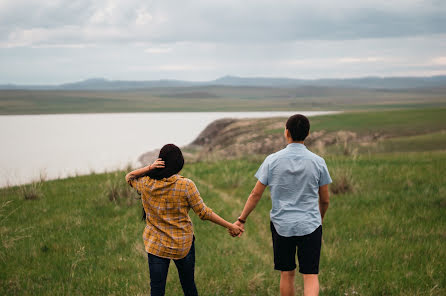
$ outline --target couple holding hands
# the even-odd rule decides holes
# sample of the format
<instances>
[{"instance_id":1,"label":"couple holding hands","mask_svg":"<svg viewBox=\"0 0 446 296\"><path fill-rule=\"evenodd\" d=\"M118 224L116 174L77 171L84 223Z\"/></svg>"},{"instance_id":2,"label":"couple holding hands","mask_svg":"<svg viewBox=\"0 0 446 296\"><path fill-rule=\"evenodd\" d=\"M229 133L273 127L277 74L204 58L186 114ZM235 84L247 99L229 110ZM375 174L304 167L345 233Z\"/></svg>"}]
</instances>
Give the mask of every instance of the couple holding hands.
<instances>
[{"instance_id":1,"label":"couple holding hands","mask_svg":"<svg viewBox=\"0 0 446 296\"><path fill-rule=\"evenodd\" d=\"M304 141L309 134L310 124L305 116L296 113L287 120L284 135L288 143L287 147L268 156L262 164L255 175L258 180L248 199L238 220L233 224L226 221L205 205L194 182L178 174L184 166L184 159L181 150L173 144L167 144L160 150L159 157L153 164L133 171L126 175L126 181L141 194L142 205L144 209L143 216L146 222L143 238L148 257L150 276L151 295L164 295L169 265L171 258L176 265L184 295L198 295L194 279L195 254L193 226L188 213L191 208L203 220L209 220L228 229L231 236L240 236L244 231L244 223L260 199L266 187L270 187L272 203L270 215L274 257L274 269L281 271L280 288L281 295L295 295L294 281L296 265L296 249L298 254L299 271L304 277L304 295L318 295L319 291L318 271L322 237L322 221L329 204L329 196L328 185L331 180L325 161L305 148Z\"/></svg>"}]
</instances>

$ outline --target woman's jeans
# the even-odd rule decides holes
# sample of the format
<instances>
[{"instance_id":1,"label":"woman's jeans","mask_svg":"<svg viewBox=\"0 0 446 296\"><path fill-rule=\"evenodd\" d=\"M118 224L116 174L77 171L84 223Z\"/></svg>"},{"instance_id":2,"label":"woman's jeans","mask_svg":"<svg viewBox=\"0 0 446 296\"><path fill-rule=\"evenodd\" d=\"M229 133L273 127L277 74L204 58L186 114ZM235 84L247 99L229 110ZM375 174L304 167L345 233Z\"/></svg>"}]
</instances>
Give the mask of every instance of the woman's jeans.
<instances>
[{"instance_id":1,"label":"woman's jeans","mask_svg":"<svg viewBox=\"0 0 446 296\"><path fill-rule=\"evenodd\" d=\"M148 260L150 275L151 296L163 296L165 293L166 280L171 259L163 258L150 254L148 254ZM190 250L186 257L174 261L177 268L182 288L185 296L196 296L198 294L194 280L195 252L194 242L193 242Z\"/></svg>"}]
</instances>

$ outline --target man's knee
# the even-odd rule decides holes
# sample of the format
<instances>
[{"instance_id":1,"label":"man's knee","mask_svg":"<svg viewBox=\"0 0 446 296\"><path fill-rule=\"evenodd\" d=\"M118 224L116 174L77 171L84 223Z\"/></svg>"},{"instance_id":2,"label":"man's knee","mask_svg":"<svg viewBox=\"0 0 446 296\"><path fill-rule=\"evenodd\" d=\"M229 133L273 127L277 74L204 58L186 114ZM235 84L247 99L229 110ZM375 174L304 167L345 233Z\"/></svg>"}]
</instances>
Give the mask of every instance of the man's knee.
<instances>
[{"instance_id":1,"label":"man's knee","mask_svg":"<svg viewBox=\"0 0 446 296\"><path fill-rule=\"evenodd\" d=\"M281 276L285 278L294 278L295 276L295 270L290 270L292 271L281 271Z\"/></svg>"},{"instance_id":2,"label":"man's knee","mask_svg":"<svg viewBox=\"0 0 446 296\"><path fill-rule=\"evenodd\" d=\"M311 279L315 280L313 279L318 279L318 274L303 274L303 278L306 279L313 280Z\"/></svg>"},{"instance_id":3,"label":"man's knee","mask_svg":"<svg viewBox=\"0 0 446 296\"><path fill-rule=\"evenodd\" d=\"M314 286L312 285L318 286L319 283L318 278L318 274L303 274L304 285L309 285Z\"/></svg>"}]
</instances>

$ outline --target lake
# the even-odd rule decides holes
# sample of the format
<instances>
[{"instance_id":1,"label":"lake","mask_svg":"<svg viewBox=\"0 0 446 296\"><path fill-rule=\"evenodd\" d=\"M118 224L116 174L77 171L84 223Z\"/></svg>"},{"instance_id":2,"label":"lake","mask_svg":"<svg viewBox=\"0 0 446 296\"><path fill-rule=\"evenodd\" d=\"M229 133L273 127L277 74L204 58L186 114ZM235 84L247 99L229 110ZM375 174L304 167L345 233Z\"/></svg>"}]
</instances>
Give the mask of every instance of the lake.
<instances>
[{"instance_id":1,"label":"lake","mask_svg":"<svg viewBox=\"0 0 446 296\"><path fill-rule=\"evenodd\" d=\"M293 114L299 113L311 116L335 113L330 111L312 111L306 112L291 111L287 112L191 112L89 114L33 115L0 116L0 136L2 140L0 148L0 187L29 183L42 177L46 179L66 178L70 176L122 169L129 165L138 165L137 158L145 152L159 148L168 143L173 143L179 146L183 146L192 142L207 125L216 119L227 118L258 118L283 116L287 117Z\"/></svg>"}]
</instances>

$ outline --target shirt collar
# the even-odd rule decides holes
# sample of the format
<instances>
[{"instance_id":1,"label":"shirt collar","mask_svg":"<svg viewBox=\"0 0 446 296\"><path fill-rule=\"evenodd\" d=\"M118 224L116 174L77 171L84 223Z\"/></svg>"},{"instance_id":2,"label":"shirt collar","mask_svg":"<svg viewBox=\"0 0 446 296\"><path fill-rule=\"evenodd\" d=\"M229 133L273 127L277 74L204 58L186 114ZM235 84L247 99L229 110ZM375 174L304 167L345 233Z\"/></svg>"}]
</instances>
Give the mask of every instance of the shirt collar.
<instances>
[{"instance_id":1,"label":"shirt collar","mask_svg":"<svg viewBox=\"0 0 446 296\"><path fill-rule=\"evenodd\" d=\"M303 144L299 143L290 143L286 146L292 148L304 149L307 147Z\"/></svg>"},{"instance_id":2,"label":"shirt collar","mask_svg":"<svg viewBox=\"0 0 446 296\"><path fill-rule=\"evenodd\" d=\"M182 176L178 174L175 174L171 176L170 177L161 179L162 181L169 182L173 182L180 178L182 178Z\"/></svg>"}]
</instances>

